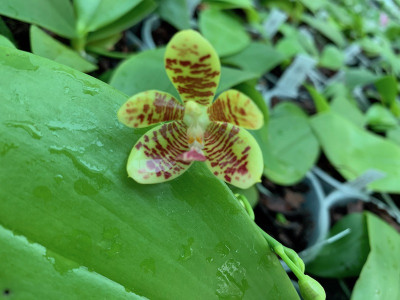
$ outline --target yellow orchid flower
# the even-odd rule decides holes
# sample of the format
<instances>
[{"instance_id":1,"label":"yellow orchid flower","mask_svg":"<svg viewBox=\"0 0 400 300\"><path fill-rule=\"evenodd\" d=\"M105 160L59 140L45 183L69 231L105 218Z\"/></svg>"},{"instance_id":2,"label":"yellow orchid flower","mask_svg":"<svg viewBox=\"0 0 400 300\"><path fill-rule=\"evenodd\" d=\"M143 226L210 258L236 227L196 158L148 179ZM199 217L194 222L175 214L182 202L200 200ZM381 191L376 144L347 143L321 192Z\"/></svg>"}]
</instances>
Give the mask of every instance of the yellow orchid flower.
<instances>
[{"instance_id":1,"label":"yellow orchid flower","mask_svg":"<svg viewBox=\"0 0 400 300\"><path fill-rule=\"evenodd\" d=\"M212 104L220 77L220 61L212 45L194 30L184 30L175 34L167 46L164 59L167 75L179 93L183 104L166 92L151 90L134 95L118 110L118 118L125 126L140 128L162 122L166 122L150 130L139 139L131 151L127 165L128 175L139 183L147 184L158 183L173 179L184 173L194 161L204 161L214 175L227 182L241 188L247 188L260 180L263 168L262 153L257 143L249 132L240 128L259 129L263 124L263 116L260 110L247 96L236 90L224 91Z\"/></svg>"}]
</instances>

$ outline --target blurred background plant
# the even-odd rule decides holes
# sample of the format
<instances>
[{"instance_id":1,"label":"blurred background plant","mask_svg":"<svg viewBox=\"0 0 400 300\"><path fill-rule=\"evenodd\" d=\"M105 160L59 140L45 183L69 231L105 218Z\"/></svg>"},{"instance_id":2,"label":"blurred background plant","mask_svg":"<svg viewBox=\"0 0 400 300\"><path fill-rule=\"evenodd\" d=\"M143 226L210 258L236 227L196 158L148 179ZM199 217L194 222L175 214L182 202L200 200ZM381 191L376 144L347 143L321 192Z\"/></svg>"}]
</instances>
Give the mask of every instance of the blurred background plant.
<instances>
[{"instance_id":1,"label":"blurred background plant","mask_svg":"<svg viewBox=\"0 0 400 300\"><path fill-rule=\"evenodd\" d=\"M28 5L22 0L1 0L0 5L0 45L28 51L66 65L100 79L129 96L150 89L159 89L178 96L163 70L164 46L177 30L192 28L200 31L212 44L221 58L222 66L221 82L217 93L232 87L250 96L264 113L265 125L261 130L252 132L262 148L265 166L263 182L247 190L232 188L233 192L245 195L254 208L257 224L286 246L298 251L306 263L306 270L315 275L325 288L329 299L396 299L400 297L399 278L400 224L400 104L398 95L400 70L400 0L309 0L293 1L207 0L67 1L31 0Z\"/></svg>"}]
</instances>

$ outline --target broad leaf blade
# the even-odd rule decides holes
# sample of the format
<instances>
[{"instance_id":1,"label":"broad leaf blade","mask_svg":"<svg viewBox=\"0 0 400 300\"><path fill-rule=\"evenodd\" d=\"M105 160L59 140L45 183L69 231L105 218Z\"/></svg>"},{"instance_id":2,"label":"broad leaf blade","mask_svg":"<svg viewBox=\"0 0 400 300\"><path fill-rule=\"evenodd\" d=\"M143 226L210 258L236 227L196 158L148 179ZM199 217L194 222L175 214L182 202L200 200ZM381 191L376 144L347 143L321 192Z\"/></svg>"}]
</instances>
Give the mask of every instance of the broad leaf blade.
<instances>
[{"instance_id":1,"label":"broad leaf blade","mask_svg":"<svg viewBox=\"0 0 400 300\"><path fill-rule=\"evenodd\" d=\"M75 37L75 19L73 9L70 0L30 0L28 5L25 0L2 0L0 3L0 15L2 15L29 23L35 24L50 30L64 37L69 38Z\"/></svg>"},{"instance_id":2,"label":"broad leaf blade","mask_svg":"<svg viewBox=\"0 0 400 300\"><path fill-rule=\"evenodd\" d=\"M377 191L396 192L400 192L400 187L398 183L400 178L400 147L389 141L381 137L368 132L333 112L324 112L312 118L311 122L313 129L317 136L325 153L329 160L346 179L351 180L360 176L369 169L375 169L385 173L386 177L371 183L368 187Z\"/></svg>"},{"instance_id":3,"label":"broad leaf blade","mask_svg":"<svg viewBox=\"0 0 400 300\"><path fill-rule=\"evenodd\" d=\"M301 180L307 172L314 165L319 153L319 147L318 142L312 131L306 114L298 107L291 103L282 103L274 108L270 116L269 123L259 130L253 133L257 140L263 152L264 162L264 173L270 180L283 185L288 185L293 184Z\"/></svg>"},{"instance_id":4,"label":"broad leaf blade","mask_svg":"<svg viewBox=\"0 0 400 300\"><path fill-rule=\"evenodd\" d=\"M2 48L0 52L1 77L0 86L0 132L2 138L0 142L0 225L11 231L45 247L48 253L53 253L56 261L59 256L94 271L136 293L152 299L188 299L195 295L201 298L235 298L264 299L267 294L277 299L297 299L296 293L283 270L252 222L227 187L210 174L204 165L197 164L179 178L169 183L154 185L141 185L128 178L125 169L127 155L142 132L123 127L116 119L116 112L127 97L103 83L79 72L46 59L12 49ZM12 270L2 275L0 282L10 281ZM32 295L44 285L29 286ZM93 298L99 298L101 294L94 291ZM13 251L6 244L6 251ZM25 263L29 266L29 256Z\"/></svg>"}]
</instances>

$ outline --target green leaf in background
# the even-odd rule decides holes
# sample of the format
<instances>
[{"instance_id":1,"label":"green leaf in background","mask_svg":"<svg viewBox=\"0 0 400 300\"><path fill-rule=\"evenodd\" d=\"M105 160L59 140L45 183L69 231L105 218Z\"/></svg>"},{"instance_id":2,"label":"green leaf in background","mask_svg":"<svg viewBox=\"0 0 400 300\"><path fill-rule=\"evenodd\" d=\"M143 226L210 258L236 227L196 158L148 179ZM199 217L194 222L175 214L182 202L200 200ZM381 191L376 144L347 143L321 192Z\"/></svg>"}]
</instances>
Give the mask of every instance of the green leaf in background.
<instances>
[{"instance_id":1,"label":"green leaf in background","mask_svg":"<svg viewBox=\"0 0 400 300\"><path fill-rule=\"evenodd\" d=\"M156 89L170 93L179 99L179 95L167 76L164 67L164 48L145 51L133 56L122 63L115 71L110 82L111 85L129 95L135 94L145 90ZM258 75L253 73L232 68L222 67L221 70L221 79L217 91L219 93L230 88L231 87L245 81L258 78Z\"/></svg>"},{"instance_id":2,"label":"green leaf in background","mask_svg":"<svg viewBox=\"0 0 400 300\"><path fill-rule=\"evenodd\" d=\"M169 23L179 30L190 29L190 18L188 5L186 0L163 0L159 2L158 12L161 18Z\"/></svg>"},{"instance_id":3,"label":"green leaf in background","mask_svg":"<svg viewBox=\"0 0 400 300\"><path fill-rule=\"evenodd\" d=\"M329 238L338 234L349 228L351 233L331 243L324 245L316 258L309 264L307 264L306 270L312 274L320 277L337 278L353 277L359 275L363 266L367 259L370 250L368 236L366 217L363 213L353 213L346 216L333 226L329 234Z\"/></svg>"},{"instance_id":4,"label":"green leaf in background","mask_svg":"<svg viewBox=\"0 0 400 300\"><path fill-rule=\"evenodd\" d=\"M297 54L304 53L309 55L313 57L318 57L319 54L315 44L315 42L311 34L301 31L297 28L291 25L285 23L280 26L280 31L285 37L279 40L276 45L276 50L282 54L286 58L291 58Z\"/></svg>"},{"instance_id":5,"label":"green leaf in background","mask_svg":"<svg viewBox=\"0 0 400 300\"><path fill-rule=\"evenodd\" d=\"M2 35L0 35L0 46L15 48L16 48L14 44L6 37Z\"/></svg>"},{"instance_id":6,"label":"green leaf in background","mask_svg":"<svg viewBox=\"0 0 400 300\"><path fill-rule=\"evenodd\" d=\"M345 71L345 82L347 87L351 90L358 86L362 86L373 83L374 82L381 77L364 68L350 68Z\"/></svg>"},{"instance_id":7,"label":"green leaf in background","mask_svg":"<svg viewBox=\"0 0 400 300\"><path fill-rule=\"evenodd\" d=\"M345 118L359 127L363 127L364 126L366 122L366 118L365 116L359 108L355 104L350 101L351 97L337 96L331 101L330 106L332 110L333 111Z\"/></svg>"},{"instance_id":8,"label":"green leaf in background","mask_svg":"<svg viewBox=\"0 0 400 300\"><path fill-rule=\"evenodd\" d=\"M139 4L141 0L93 0L89 1L85 0L74 0L74 5L77 16L77 31L80 36L85 35L86 33L94 31L109 24L118 19L124 15L129 11Z\"/></svg>"},{"instance_id":9,"label":"green leaf in background","mask_svg":"<svg viewBox=\"0 0 400 300\"><path fill-rule=\"evenodd\" d=\"M310 10L315 13L317 11L322 8L323 8L327 5L328 1L324 0L301 0L300 2Z\"/></svg>"},{"instance_id":10,"label":"green leaf in background","mask_svg":"<svg viewBox=\"0 0 400 300\"><path fill-rule=\"evenodd\" d=\"M399 117L400 115L400 105L397 101L396 99L398 94L398 83L396 79L396 77L389 75L390 76L385 76L375 81L375 85L381 97L382 103L389 108L395 116Z\"/></svg>"},{"instance_id":11,"label":"green leaf in background","mask_svg":"<svg viewBox=\"0 0 400 300\"><path fill-rule=\"evenodd\" d=\"M334 21L330 19L326 20L322 20L314 17L310 15L304 14L301 19L311 27L318 31L327 38L334 42L337 46L341 47L345 46L345 39L343 34L340 30L338 26Z\"/></svg>"},{"instance_id":12,"label":"green leaf in background","mask_svg":"<svg viewBox=\"0 0 400 300\"><path fill-rule=\"evenodd\" d=\"M275 106L271 113L269 123L259 130L252 132L259 144L263 152L264 164L265 164L264 173L269 179L279 184L286 185L290 185L299 182L316 162L319 152L318 142L311 129L307 115L296 105L288 102Z\"/></svg>"},{"instance_id":13,"label":"green leaf in background","mask_svg":"<svg viewBox=\"0 0 400 300\"><path fill-rule=\"evenodd\" d=\"M324 67L333 70L337 70L343 67L344 63L344 55L336 46L330 45L326 45L328 46L325 46L321 55L320 61L319 63L321 67Z\"/></svg>"},{"instance_id":14,"label":"green leaf in background","mask_svg":"<svg viewBox=\"0 0 400 300\"><path fill-rule=\"evenodd\" d=\"M317 115L311 119L312 127L317 136L325 154L331 163L345 179L350 180L354 179L364 174L367 170L374 169L384 172L386 177L371 183L368 187L376 191L400 193L400 187L399 183L400 177L400 147L389 141L377 135L368 132L333 112L325 112Z\"/></svg>"},{"instance_id":15,"label":"green leaf in background","mask_svg":"<svg viewBox=\"0 0 400 300\"><path fill-rule=\"evenodd\" d=\"M253 42L242 51L234 55L225 57L221 60L223 64L228 64L259 75L260 76L264 74L274 68L282 62L285 58L281 53L276 50L272 46L259 42Z\"/></svg>"},{"instance_id":16,"label":"green leaf in background","mask_svg":"<svg viewBox=\"0 0 400 300\"><path fill-rule=\"evenodd\" d=\"M189 299L195 296L204 299L235 299L239 298L262 299L268 294L275 299L298 299L297 294L283 269L254 224L225 184L213 177L204 164L196 164L178 179L159 185L141 185L128 178L125 169L127 157L132 147L143 132L124 127L117 121L116 112L127 96L96 79L44 58L9 48L0 48L0 62L3 79L0 83L0 132L2 138L0 142L0 240L2 257L9 257L12 261L0 261L0 286L2 290L12 287L13 298L22 295L55 295L71 286L68 296L82 298L90 292L93 299L106 298L112 292L112 298L134 298L132 292L151 299ZM81 285L89 282L86 291L74 285L79 280ZM26 281L26 274L38 277L31 281ZM108 285L113 291L104 291Z\"/></svg>"},{"instance_id":17,"label":"green leaf in background","mask_svg":"<svg viewBox=\"0 0 400 300\"><path fill-rule=\"evenodd\" d=\"M142 20L148 15L155 9L157 5L156 5L155 1L151 0L142 0L138 5L133 8L124 15L114 22L95 31L95 32L90 33L87 39L89 43L90 42L95 41L101 39L108 38L113 35L118 34L136 24Z\"/></svg>"},{"instance_id":18,"label":"green leaf in background","mask_svg":"<svg viewBox=\"0 0 400 300\"><path fill-rule=\"evenodd\" d=\"M247 33L240 19L231 13L217 9L205 9L200 12L199 19L199 28L203 36L213 45L219 56L221 57L235 54L247 47L251 41L250 37Z\"/></svg>"},{"instance_id":19,"label":"green leaf in background","mask_svg":"<svg viewBox=\"0 0 400 300\"><path fill-rule=\"evenodd\" d=\"M387 108L382 105L378 103L375 103L371 105L366 113L366 120L368 125L374 130L380 132L385 132L389 129L392 129L399 125L399 122Z\"/></svg>"},{"instance_id":20,"label":"green leaf in background","mask_svg":"<svg viewBox=\"0 0 400 300\"><path fill-rule=\"evenodd\" d=\"M400 261L398 256L400 252L400 235L394 228L376 216L370 213L365 213L367 221L370 248L371 250L358 280L353 290L351 300L362 300L367 299L371 300L394 299L400 299L400 288L399 284L400 272Z\"/></svg>"},{"instance_id":21,"label":"green leaf in background","mask_svg":"<svg viewBox=\"0 0 400 300\"><path fill-rule=\"evenodd\" d=\"M313 87L309 85L305 85L305 86L310 94L314 102L317 112L320 112L329 111L330 107L327 99Z\"/></svg>"},{"instance_id":22,"label":"green leaf in background","mask_svg":"<svg viewBox=\"0 0 400 300\"><path fill-rule=\"evenodd\" d=\"M66 38L72 38L76 36L75 27L75 19L72 5L70 0L30 0L28 4L25 0L0 0L0 15L4 15L11 18L41 26Z\"/></svg>"},{"instance_id":23,"label":"green leaf in background","mask_svg":"<svg viewBox=\"0 0 400 300\"><path fill-rule=\"evenodd\" d=\"M32 25L30 29L30 36L31 48L33 53L47 58L66 65L75 69L82 72L89 72L97 69L97 66L87 61L76 52L66 46L60 42L54 39L41 30L37 26Z\"/></svg>"}]
</instances>

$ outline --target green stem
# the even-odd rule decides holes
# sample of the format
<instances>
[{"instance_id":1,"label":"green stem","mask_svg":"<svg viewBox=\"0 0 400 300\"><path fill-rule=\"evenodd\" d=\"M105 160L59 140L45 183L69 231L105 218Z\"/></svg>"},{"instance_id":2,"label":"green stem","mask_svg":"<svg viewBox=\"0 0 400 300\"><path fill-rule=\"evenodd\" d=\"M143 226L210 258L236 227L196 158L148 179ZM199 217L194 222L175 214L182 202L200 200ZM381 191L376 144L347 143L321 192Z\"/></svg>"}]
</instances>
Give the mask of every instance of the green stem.
<instances>
[{"instance_id":1,"label":"green stem","mask_svg":"<svg viewBox=\"0 0 400 300\"><path fill-rule=\"evenodd\" d=\"M297 267L295 263L293 263L291 259L285 253L283 245L276 240L265 232L260 228L260 231L263 236L266 240L275 253L280 256L280 257L288 266L299 280L305 277L305 274Z\"/></svg>"},{"instance_id":2,"label":"green stem","mask_svg":"<svg viewBox=\"0 0 400 300\"><path fill-rule=\"evenodd\" d=\"M72 39L71 43L73 48L82 55L85 53L85 49L87 34L84 34L80 35L76 38Z\"/></svg>"}]
</instances>

